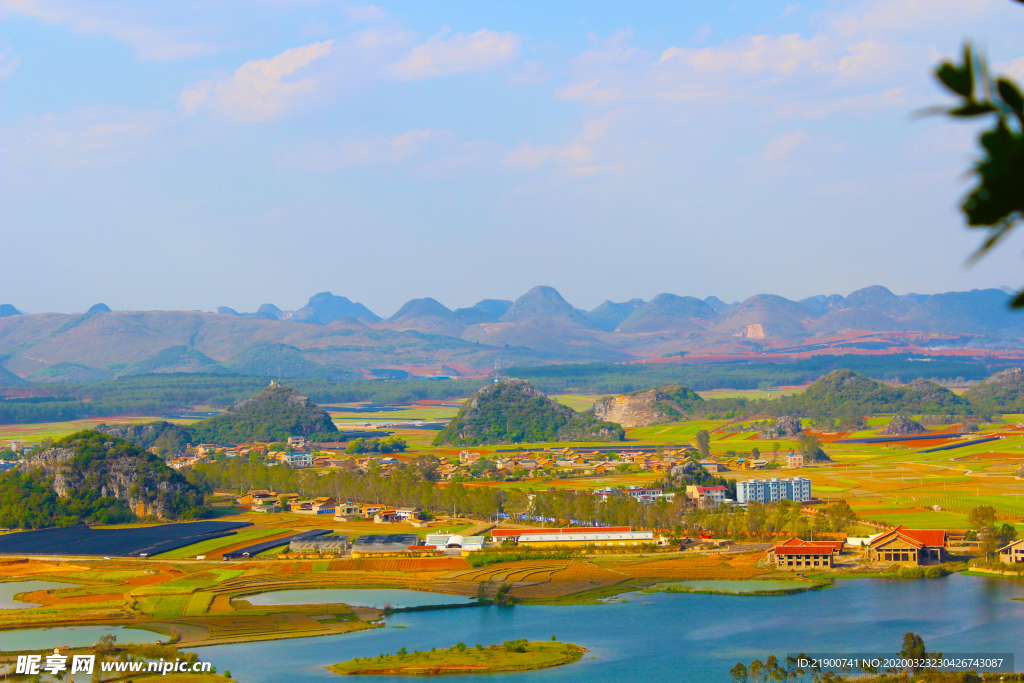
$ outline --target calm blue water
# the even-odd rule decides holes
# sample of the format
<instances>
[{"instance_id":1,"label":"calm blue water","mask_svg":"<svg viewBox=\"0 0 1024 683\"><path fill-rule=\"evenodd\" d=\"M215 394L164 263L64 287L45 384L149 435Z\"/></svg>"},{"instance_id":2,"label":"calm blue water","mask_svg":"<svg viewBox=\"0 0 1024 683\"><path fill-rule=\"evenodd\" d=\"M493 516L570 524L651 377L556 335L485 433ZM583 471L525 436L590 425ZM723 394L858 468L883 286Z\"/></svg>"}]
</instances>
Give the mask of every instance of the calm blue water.
<instances>
[{"instance_id":1,"label":"calm blue water","mask_svg":"<svg viewBox=\"0 0 1024 683\"><path fill-rule=\"evenodd\" d=\"M50 581L29 580L4 583L0 583L0 609L25 609L39 606L40 604L15 601L13 596L19 593L60 588L69 588L76 584L59 583Z\"/></svg>"},{"instance_id":2,"label":"calm blue water","mask_svg":"<svg viewBox=\"0 0 1024 683\"><path fill-rule=\"evenodd\" d=\"M463 604L475 602L476 598L465 596L442 593L404 589L307 589L268 592L244 598L251 604L264 606L327 604L341 604L382 609L386 606L394 608Z\"/></svg>"},{"instance_id":3,"label":"calm blue water","mask_svg":"<svg viewBox=\"0 0 1024 683\"><path fill-rule=\"evenodd\" d=\"M673 582L657 584L657 588L673 588L681 590L708 591L736 594L755 593L761 591L773 591L809 588L816 585L812 582L788 580L767 580L716 580Z\"/></svg>"},{"instance_id":4,"label":"calm blue water","mask_svg":"<svg viewBox=\"0 0 1024 683\"><path fill-rule=\"evenodd\" d=\"M84 647L96 643L100 637L110 634L116 636L118 643L152 643L165 637L155 632L118 626L87 626L83 627L58 627L0 631L0 651L49 650L59 646Z\"/></svg>"},{"instance_id":5,"label":"calm blue water","mask_svg":"<svg viewBox=\"0 0 1024 683\"><path fill-rule=\"evenodd\" d=\"M388 625L404 626L343 635L200 648L197 654L244 683L300 683L341 679L321 667L344 660L393 652L404 646L410 651L450 646L461 640L468 645L499 643L508 638L557 639L584 645L594 657L572 665L522 674L488 675L488 683L509 681L558 682L615 683L627 680L716 682L729 680L728 670L737 662L801 652L898 652L905 631L921 633L928 648L947 652L1015 652L1017 670L1024 668L1024 602L1011 599L1024 596L1024 582L955 575L941 579L907 580L865 579L838 581L835 588L792 595L758 597L675 594L634 594L625 602L588 606L542 606L488 607L396 614L387 618ZM408 678L375 676L372 680L408 683Z\"/></svg>"}]
</instances>

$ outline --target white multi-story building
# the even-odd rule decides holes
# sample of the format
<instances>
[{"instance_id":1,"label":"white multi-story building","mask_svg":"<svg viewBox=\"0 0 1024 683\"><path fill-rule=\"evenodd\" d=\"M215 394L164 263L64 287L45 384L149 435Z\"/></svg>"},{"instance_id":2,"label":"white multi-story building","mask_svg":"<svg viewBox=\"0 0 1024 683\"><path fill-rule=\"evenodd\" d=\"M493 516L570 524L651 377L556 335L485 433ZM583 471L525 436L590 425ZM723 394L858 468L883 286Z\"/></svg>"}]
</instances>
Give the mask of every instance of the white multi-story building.
<instances>
[{"instance_id":1,"label":"white multi-story building","mask_svg":"<svg viewBox=\"0 0 1024 683\"><path fill-rule=\"evenodd\" d=\"M313 463L313 457L311 452L290 452L285 454L284 455L284 461L289 467L296 468L303 468L312 467Z\"/></svg>"},{"instance_id":2,"label":"white multi-story building","mask_svg":"<svg viewBox=\"0 0 1024 683\"><path fill-rule=\"evenodd\" d=\"M782 479L774 478L767 480L754 479L737 482L737 503L744 504L749 502L770 503L777 502L781 500L793 500L799 502L810 501L812 497L810 480L803 477L795 477L791 479Z\"/></svg>"}]
</instances>

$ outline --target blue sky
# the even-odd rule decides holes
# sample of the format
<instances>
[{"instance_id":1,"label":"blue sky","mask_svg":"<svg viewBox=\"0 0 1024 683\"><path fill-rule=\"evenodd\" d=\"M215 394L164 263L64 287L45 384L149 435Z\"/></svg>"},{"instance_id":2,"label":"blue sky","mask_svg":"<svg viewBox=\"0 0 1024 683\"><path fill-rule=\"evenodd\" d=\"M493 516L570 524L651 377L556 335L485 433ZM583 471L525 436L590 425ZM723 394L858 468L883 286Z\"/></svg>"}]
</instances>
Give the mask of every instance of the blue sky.
<instances>
[{"instance_id":1,"label":"blue sky","mask_svg":"<svg viewBox=\"0 0 1024 683\"><path fill-rule=\"evenodd\" d=\"M943 101L929 70L970 38L984 45L997 71L1024 79L1024 9L1009 0L882 0L807 2L390 2L368 6L310 0L250 2L69 2L62 0L0 0L0 299L29 311L79 311L100 300L117 309L254 309L265 301L289 310L325 289L361 301L386 316L412 297L433 296L453 309L486 298L514 298L536 284L552 285L579 308L666 292L735 300L766 291L797 299L882 284L900 294L1024 284L1020 238L970 270L962 265L981 237L965 229L956 207L974 151L974 125L910 119L913 111Z\"/></svg>"}]
</instances>

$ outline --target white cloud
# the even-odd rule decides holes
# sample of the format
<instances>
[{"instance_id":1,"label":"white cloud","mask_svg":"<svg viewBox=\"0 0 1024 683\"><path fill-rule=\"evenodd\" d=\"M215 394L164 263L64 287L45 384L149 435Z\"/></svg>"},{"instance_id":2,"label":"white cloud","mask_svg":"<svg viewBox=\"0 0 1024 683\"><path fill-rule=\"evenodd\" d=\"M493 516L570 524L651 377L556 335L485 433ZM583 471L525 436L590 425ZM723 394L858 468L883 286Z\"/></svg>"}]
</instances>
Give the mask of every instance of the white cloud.
<instances>
[{"instance_id":1,"label":"white cloud","mask_svg":"<svg viewBox=\"0 0 1024 683\"><path fill-rule=\"evenodd\" d=\"M282 155L280 165L285 168L322 172L327 172L357 167L400 163L420 158L439 146L450 146L454 141L454 135L450 130L427 129L414 129L395 136L371 135L352 136L336 141L320 140L292 148Z\"/></svg>"},{"instance_id":2,"label":"white cloud","mask_svg":"<svg viewBox=\"0 0 1024 683\"><path fill-rule=\"evenodd\" d=\"M766 161L777 161L785 158L791 155L794 150L809 136L803 128L788 134L775 136L770 139L766 145L763 152L763 156Z\"/></svg>"},{"instance_id":3,"label":"white cloud","mask_svg":"<svg viewBox=\"0 0 1024 683\"><path fill-rule=\"evenodd\" d=\"M968 21L991 14L1007 4L1000 0L884 0L870 0L849 5L851 9L830 14L829 27L831 31L842 34L895 34L905 36L910 32L932 29L937 26L948 27L961 27Z\"/></svg>"},{"instance_id":4,"label":"white cloud","mask_svg":"<svg viewBox=\"0 0 1024 683\"><path fill-rule=\"evenodd\" d=\"M696 71L730 71L751 72L769 71L785 74L791 74L802 65L815 62L823 56L827 48L826 38L819 36L809 39L803 39L797 33L778 36L758 35L727 43L717 47L701 48L668 48L661 54L660 62L677 62L691 67Z\"/></svg>"},{"instance_id":5,"label":"white cloud","mask_svg":"<svg viewBox=\"0 0 1024 683\"><path fill-rule=\"evenodd\" d=\"M903 86L878 92L842 97L831 97L803 98L799 101L786 103L779 106L777 111L784 116L798 116L805 119L819 119L841 113L851 113L863 115L894 108L909 110L911 107L907 97L907 88Z\"/></svg>"},{"instance_id":6,"label":"white cloud","mask_svg":"<svg viewBox=\"0 0 1024 683\"><path fill-rule=\"evenodd\" d=\"M333 41L328 40L290 49L272 58L247 62L237 69L230 80L200 82L182 92L179 98L179 106L187 115L193 115L203 108L241 120L255 121L275 118L294 105L297 100L313 91L319 80L311 75L297 80L284 80L311 63L331 53Z\"/></svg>"},{"instance_id":7,"label":"white cloud","mask_svg":"<svg viewBox=\"0 0 1024 683\"><path fill-rule=\"evenodd\" d=\"M873 77L892 69L898 60L891 48L877 40L868 40L849 46L848 53L826 67L835 71L841 79L860 79Z\"/></svg>"},{"instance_id":8,"label":"white cloud","mask_svg":"<svg viewBox=\"0 0 1024 683\"><path fill-rule=\"evenodd\" d=\"M1017 81L1019 86L1024 79L1024 57L1019 57L1015 59L1007 62L1000 62L995 64L993 69L997 75L1005 75Z\"/></svg>"},{"instance_id":9,"label":"white cloud","mask_svg":"<svg viewBox=\"0 0 1024 683\"><path fill-rule=\"evenodd\" d=\"M53 113L29 117L12 126L0 130L0 147L5 157L25 166L42 163L65 168L90 166L105 163L116 163L138 155L158 144L159 133L172 125L174 116L171 112L156 110L125 110L102 106L79 108L61 116Z\"/></svg>"},{"instance_id":10,"label":"white cloud","mask_svg":"<svg viewBox=\"0 0 1024 683\"><path fill-rule=\"evenodd\" d=\"M355 23L374 22L378 22L383 21L389 18L389 13L381 7L374 5L366 6L351 6L346 8L346 12L350 21Z\"/></svg>"},{"instance_id":11,"label":"white cloud","mask_svg":"<svg viewBox=\"0 0 1024 683\"><path fill-rule=\"evenodd\" d=\"M167 61L216 53L220 48L206 42L189 38L176 31L149 26L143 22L131 20L131 12L122 7L111 7L93 2L69 2L65 0L0 0L0 17L14 15L37 19L50 24L67 24L74 32L89 34L104 34L128 44L141 60Z\"/></svg>"},{"instance_id":12,"label":"white cloud","mask_svg":"<svg viewBox=\"0 0 1024 683\"><path fill-rule=\"evenodd\" d=\"M441 34L416 47L402 60L384 68L385 75L400 80L413 80L469 72L481 72L510 64L518 58L522 39L512 32L500 33L488 30L481 30L469 35L458 33L446 38Z\"/></svg>"},{"instance_id":13,"label":"white cloud","mask_svg":"<svg viewBox=\"0 0 1024 683\"><path fill-rule=\"evenodd\" d=\"M575 141L563 146L537 146L527 143L522 145L508 154L503 161L503 165L511 167L525 168L534 167L553 161L574 165L588 164L593 160L594 154L592 147L579 141Z\"/></svg>"},{"instance_id":14,"label":"white cloud","mask_svg":"<svg viewBox=\"0 0 1024 683\"><path fill-rule=\"evenodd\" d=\"M11 54L9 49L0 53L0 82L1 82L9 78L16 70L20 63L20 56Z\"/></svg>"}]
</instances>

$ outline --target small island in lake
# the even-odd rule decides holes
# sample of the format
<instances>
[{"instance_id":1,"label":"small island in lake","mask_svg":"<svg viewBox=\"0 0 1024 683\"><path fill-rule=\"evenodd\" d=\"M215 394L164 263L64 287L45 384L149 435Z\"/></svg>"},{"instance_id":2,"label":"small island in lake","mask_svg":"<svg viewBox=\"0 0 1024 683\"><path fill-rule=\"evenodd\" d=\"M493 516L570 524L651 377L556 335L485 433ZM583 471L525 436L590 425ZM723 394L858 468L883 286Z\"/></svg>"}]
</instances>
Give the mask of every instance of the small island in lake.
<instances>
[{"instance_id":1,"label":"small island in lake","mask_svg":"<svg viewBox=\"0 0 1024 683\"><path fill-rule=\"evenodd\" d=\"M577 662L589 650L575 644L552 641L529 642L525 639L515 640L506 640L502 645L470 646L460 643L450 648L408 653L404 647L394 654L354 659L327 667L330 671L345 675L439 675L517 672L548 668Z\"/></svg>"}]
</instances>

